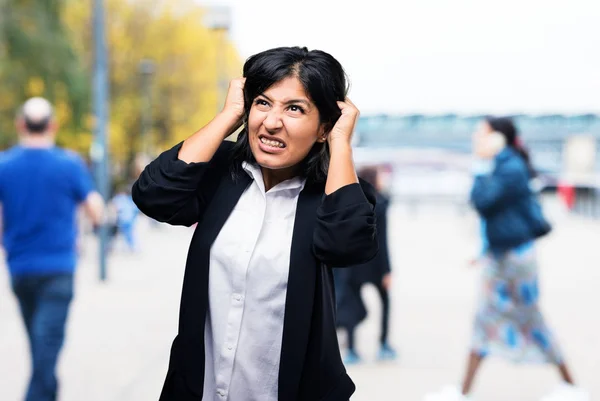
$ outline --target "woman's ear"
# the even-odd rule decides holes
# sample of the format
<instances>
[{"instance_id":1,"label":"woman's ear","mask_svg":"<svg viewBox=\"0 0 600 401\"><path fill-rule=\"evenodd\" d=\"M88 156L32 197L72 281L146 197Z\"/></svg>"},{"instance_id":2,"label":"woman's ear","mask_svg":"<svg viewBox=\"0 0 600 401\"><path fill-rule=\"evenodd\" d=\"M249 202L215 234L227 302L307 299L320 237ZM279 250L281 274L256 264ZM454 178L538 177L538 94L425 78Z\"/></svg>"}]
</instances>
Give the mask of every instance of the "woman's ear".
<instances>
[{"instance_id":1,"label":"woman's ear","mask_svg":"<svg viewBox=\"0 0 600 401\"><path fill-rule=\"evenodd\" d=\"M317 142L323 143L326 142L327 138L328 135L330 130L328 130L326 124L321 124L319 130L319 134L317 140Z\"/></svg>"}]
</instances>

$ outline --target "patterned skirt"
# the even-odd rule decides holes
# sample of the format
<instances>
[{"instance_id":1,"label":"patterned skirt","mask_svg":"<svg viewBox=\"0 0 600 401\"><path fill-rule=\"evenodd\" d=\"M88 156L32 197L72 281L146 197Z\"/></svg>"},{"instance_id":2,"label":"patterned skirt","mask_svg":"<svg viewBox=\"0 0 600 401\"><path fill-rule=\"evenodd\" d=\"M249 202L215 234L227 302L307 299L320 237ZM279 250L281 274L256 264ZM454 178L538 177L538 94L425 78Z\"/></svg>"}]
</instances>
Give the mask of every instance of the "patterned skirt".
<instances>
[{"instance_id":1,"label":"patterned skirt","mask_svg":"<svg viewBox=\"0 0 600 401\"><path fill-rule=\"evenodd\" d=\"M533 363L561 363L562 357L558 346L550 331L546 325L538 306L539 293L536 255L533 246L511 251L499 257L493 256L489 254L485 257L479 306L476 314L471 349L483 356L492 355L500 356L514 362Z\"/></svg>"}]
</instances>

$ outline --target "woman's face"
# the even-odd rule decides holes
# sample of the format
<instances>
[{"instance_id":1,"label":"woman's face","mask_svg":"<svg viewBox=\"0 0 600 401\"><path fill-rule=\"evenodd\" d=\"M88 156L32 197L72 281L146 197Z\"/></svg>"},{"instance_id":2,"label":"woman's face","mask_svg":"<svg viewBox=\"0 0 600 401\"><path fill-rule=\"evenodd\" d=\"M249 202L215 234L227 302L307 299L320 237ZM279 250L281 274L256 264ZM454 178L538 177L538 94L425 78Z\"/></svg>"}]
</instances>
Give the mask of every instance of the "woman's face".
<instances>
[{"instance_id":1,"label":"woman's face","mask_svg":"<svg viewBox=\"0 0 600 401\"><path fill-rule=\"evenodd\" d=\"M485 120L482 120L477 126L475 130L472 135L472 143L474 149L478 147L478 144L481 144L487 138L489 134L493 132L493 130L489 123Z\"/></svg>"},{"instance_id":2,"label":"woman's face","mask_svg":"<svg viewBox=\"0 0 600 401\"><path fill-rule=\"evenodd\" d=\"M487 121L484 120L478 125L477 129L474 134L476 136L483 136L491 133L495 131L493 129Z\"/></svg>"},{"instance_id":3,"label":"woman's face","mask_svg":"<svg viewBox=\"0 0 600 401\"><path fill-rule=\"evenodd\" d=\"M263 168L274 170L289 170L290 175L295 174L295 168L307 155L316 141L325 142L326 138L323 126L320 122L319 110L310 99L299 80L295 77L288 77L274 84L253 100L248 119L248 135L250 147L257 162Z\"/></svg>"},{"instance_id":4,"label":"woman's face","mask_svg":"<svg viewBox=\"0 0 600 401\"><path fill-rule=\"evenodd\" d=\"M474 132L472 140L473 144L473 152L479 157L488 159L493 157L501 151L506 146L506 140L504 136L496 132L488 122L484 120L479 125L476 131Z\"/></svg>"}]
</instances>

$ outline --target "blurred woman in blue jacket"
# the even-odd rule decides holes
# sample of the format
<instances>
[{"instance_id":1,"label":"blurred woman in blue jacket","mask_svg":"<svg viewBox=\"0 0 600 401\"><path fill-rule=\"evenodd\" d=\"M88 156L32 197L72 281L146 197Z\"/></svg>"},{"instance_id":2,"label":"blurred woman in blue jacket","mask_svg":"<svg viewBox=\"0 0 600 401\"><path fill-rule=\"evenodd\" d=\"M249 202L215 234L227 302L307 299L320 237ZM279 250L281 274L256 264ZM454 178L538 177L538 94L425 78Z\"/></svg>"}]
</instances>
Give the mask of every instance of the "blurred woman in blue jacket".
<instances>
[{"instance_id":1,"label":"blurred woman in blue jacket","mask_svg":"<svg viewBox=\"0 0 600 401\"><path fill-rule=\"evenodd\" d=\"M514 362L539 363L552 363L558 367L563 383L543 401L588 400L589 396L583 390L576 388L553 335L546 325L538 306L539 294L537 266L534 244L536 227L532 213L532 190L529 185L535 175L527 153L521 145L516 128L511 119L490 117L483 121L473 139L475 158L474 170L475 178L471 193L471 202L482 220L482 239L483 247L480 259L484 267L479 305L476 313L467 370L461 389L450 387L439 393L427 396L425 400L467 400L472 387L474 377L484 358L489 355L497 355Z\"/></svg>"}]
</instances>

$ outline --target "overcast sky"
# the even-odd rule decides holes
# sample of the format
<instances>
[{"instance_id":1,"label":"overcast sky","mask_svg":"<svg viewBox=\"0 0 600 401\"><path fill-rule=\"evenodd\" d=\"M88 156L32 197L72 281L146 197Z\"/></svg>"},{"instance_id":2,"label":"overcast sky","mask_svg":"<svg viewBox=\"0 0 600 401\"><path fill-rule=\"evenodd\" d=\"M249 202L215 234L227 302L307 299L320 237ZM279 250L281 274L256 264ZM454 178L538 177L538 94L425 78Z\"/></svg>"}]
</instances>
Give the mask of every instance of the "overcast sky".
<instances>
[{"instance_id":1,"label":"overcast sky","mask_svg":"<svg viewBox=\"0 0 600 401\"><path fill-rule=\"evenodd\" d=\"M329 52L342 63L351 80L350 96L364 114L383 112L400 113L420 112L429 113L456 112L460 113L555 112L559 113L600 112L600 0L409 0L303 0L295 1L273 0L217 0L210 2L198 0L201 4L230 5L232 13L231 36L243 59L257 52L277 46L300 45Z\"/></svg>"}]
</instances>

